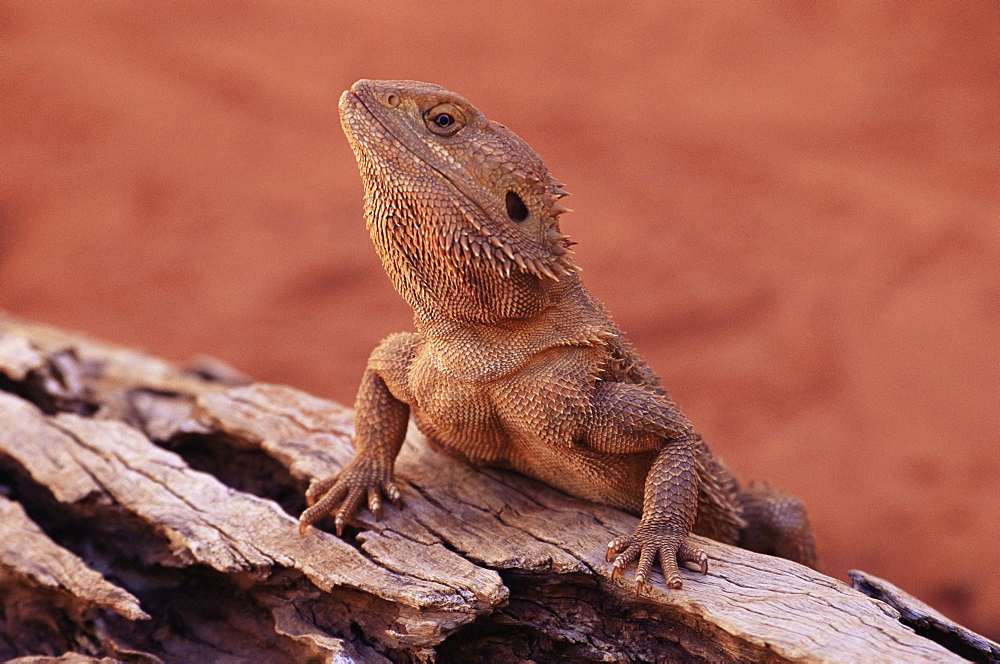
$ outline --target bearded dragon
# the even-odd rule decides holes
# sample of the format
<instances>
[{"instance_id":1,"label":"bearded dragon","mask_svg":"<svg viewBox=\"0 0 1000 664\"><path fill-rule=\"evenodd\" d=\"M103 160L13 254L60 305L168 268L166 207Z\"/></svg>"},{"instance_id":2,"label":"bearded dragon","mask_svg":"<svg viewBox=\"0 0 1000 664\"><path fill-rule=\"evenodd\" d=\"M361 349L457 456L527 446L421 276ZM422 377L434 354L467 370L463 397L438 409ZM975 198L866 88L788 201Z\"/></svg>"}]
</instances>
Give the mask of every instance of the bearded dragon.
<instances>
[{"instance_id":1,"label":"bearded dragon","mask_svg":"<svg viewBox=\"0 0 1000 664\"><path fill-rule=\"evenodd\" d=\"M758 483L743 487L712 453L599 303L581 283L568 236L559 227L566 193L523 139L482 114L464 98L438 86L419 82L360 80L340 97L340 118L363 178L365 222L389 278L414 312L416 332L394 334L382 341L370 356L356 400L355 457L336 475L312 482L306 495L309 506L300 517L300 531L334 511L337 535L364 501L377 519L381 519L384 498L402 505L393 470L411 414L432 445L479 464L513 469L580 497L642 515L636 530L611 540L606 553L614 579L636 562L635 592L644 591L658 558L669 588L682 587L679 563L707 572L707 554L689 539L690 532L817 566L814 539L804 510L798 500Z\"/></svg>"}]
</instances>

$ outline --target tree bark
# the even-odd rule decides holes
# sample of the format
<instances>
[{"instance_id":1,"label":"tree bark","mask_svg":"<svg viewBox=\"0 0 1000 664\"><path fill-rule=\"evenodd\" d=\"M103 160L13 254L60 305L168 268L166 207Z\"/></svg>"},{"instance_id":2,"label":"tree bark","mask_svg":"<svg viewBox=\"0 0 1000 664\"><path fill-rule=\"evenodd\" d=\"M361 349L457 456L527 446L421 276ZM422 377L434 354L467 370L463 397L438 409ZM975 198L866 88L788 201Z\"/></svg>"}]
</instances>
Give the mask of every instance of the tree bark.
<instances>
[{"instance_id":1,"label":"tree bark","mask_svg":"<svg viewBox=\"0 0 1000 664\"><path fill-rule=\"evenodd\" d=\"M475 468L431 451L412 426L395 468L406 506L400 511L389 505L381 523L364 512L339 539L328 521L300 536L297 521L309 479L333 473L351 458L352 411L288 387L254 383L213 360L185 369L140 353L0 315L0 657L22 661L118 661L145 662L238 661L774 661L996 661L998 645L969 632L885 582L857 572L856 584L879 599L795 563L701 539L710 557L709 574L685 572L683 590L667 590L658 576L649 595L635 597L628 575L615 584L603 556L608 540L635 527L636 517L570 497L515 473Z\"/></svg>"}]
</instances>

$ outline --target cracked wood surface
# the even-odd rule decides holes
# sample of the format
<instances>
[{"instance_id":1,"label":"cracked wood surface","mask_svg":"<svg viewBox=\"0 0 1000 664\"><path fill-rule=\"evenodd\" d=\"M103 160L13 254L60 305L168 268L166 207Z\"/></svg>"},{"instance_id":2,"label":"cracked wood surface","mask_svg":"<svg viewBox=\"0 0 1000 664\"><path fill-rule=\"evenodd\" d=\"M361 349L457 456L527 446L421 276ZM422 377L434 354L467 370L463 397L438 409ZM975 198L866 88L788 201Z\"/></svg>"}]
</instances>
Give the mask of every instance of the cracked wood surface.
<instances>
[{"instance_id":1,"label":"cracked wood surface","mask_svg":"<svg viewBox=\"0 0 1000 664\"><path fill-rule=\"evenodd\" d=\"M331 473L350 460L351 411L285 386L240 383L240 376L210 361L189 371L138 353L0 315L0 491L0 597L3 601L0 656L77 654L85 661L126 657L136 661L204 661L222 656L277 661L579 660L628 661L964 661L960 656L902 624L899 604L886 604L801 565L702 540L711 560L708 576L686 571L683 590L667 591L658 575L647 598L634 597L627 577L614 584L602 553L608 540L635 527L636 518L608 507L592 505L513 473L476 469L432 451L412 426L396 466L405 504L402 512L389 505L384 521L374 522L365 512L342 539L327 533L328 522L300 537L295 517L302 508L301 495L310 478ZM990 650L964 649L949 644L967 657L987 662ZM48 625L31 619L44 607L54 616Z\"/></svg>"},{"instance_id":2,"label":"cracked wood surface","mask_svg":"<svg viewBox=\"0 0 1000 664\"><path fill-rule=\"evenodd\" d=\"M89 568L81 558L52 541L27 515L21 505L0 495L0 582L15 580L34 584L38 587L64 594L66 599L79 606L98 607L113 611L130 620L147 620L150 616L141 609L139 601L134 595L109 582L99 573Z\"/></svg>"}]
</instances>

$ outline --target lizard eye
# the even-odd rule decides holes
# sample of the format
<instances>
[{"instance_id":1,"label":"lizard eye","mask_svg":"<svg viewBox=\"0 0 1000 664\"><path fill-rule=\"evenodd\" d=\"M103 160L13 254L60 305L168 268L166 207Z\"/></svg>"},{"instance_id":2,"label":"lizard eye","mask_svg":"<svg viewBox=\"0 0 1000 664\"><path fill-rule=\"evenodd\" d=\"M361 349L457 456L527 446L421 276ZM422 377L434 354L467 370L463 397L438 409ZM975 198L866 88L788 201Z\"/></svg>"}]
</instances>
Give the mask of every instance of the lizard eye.
<instances>
[{"instance_id":1,"label":"lizard eye","mask_svg":"<svg viewBox=\"0 0 1000 664\"><path fill-rule=\"evenodd\" d=\"M444 103L436 106L429 111L424 115L425 123L430 131L438 135L445 136L451 136L464 126L465 122L465 117L460 108L450 103Z\"/></svg>"}]
</instances>

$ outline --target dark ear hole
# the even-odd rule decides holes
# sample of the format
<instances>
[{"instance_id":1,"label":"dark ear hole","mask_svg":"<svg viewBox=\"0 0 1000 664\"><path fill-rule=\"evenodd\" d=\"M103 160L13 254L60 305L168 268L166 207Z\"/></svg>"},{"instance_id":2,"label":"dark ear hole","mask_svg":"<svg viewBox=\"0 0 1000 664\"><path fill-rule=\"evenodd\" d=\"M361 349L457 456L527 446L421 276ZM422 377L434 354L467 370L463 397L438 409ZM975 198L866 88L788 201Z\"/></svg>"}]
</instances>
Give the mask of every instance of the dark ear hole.
<instances>
[{"instance_id":1,"label":"dark ear hole","mask_svg":"<svg viewBox=\"0 0 1000 664\"><path fill-rule=\"evenodd\" d=\"M529 216L529 211L523 201L518 194L513 191L508 191L505 198L506 209L509 217L516 222L523 222Z\"/></svg>"}]
</instances>

